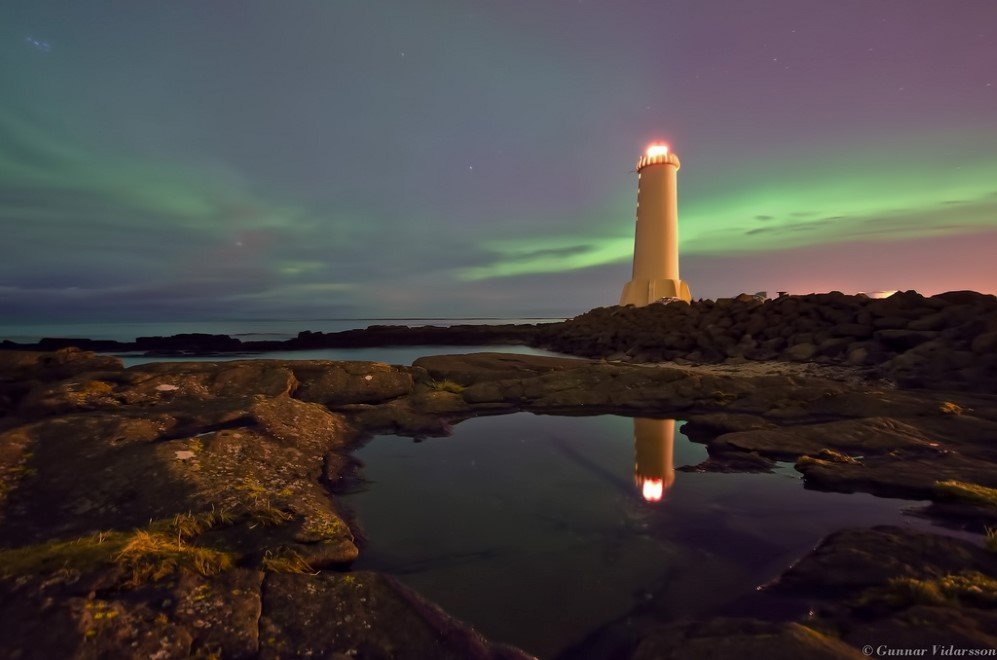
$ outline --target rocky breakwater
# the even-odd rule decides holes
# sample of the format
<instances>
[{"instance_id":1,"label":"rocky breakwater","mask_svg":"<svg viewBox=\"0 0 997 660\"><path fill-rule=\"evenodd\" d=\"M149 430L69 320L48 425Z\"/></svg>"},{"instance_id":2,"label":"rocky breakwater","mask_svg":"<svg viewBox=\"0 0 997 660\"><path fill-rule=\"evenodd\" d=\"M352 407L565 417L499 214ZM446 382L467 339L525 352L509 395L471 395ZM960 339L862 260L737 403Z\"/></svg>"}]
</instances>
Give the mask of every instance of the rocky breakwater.
<instances>
[{"instance_id":1,"label":"rocky breakwater","mask_svg":"<svg viewBox=\"0 0 997 660\"><path fill-rule=\"evenodd\" d=\"M880 300L837 293L788 296L763 301L743 293L737 298L651 305L643 308L625 307L598 308L559 324L542 327L535 345L577 355L640 362L673 361L704 363L778 360L850 365L910 387L969 388L997 391L997 297L968 291L951 292L929 297L908 290Z\"/></svg>"}]
</instances>

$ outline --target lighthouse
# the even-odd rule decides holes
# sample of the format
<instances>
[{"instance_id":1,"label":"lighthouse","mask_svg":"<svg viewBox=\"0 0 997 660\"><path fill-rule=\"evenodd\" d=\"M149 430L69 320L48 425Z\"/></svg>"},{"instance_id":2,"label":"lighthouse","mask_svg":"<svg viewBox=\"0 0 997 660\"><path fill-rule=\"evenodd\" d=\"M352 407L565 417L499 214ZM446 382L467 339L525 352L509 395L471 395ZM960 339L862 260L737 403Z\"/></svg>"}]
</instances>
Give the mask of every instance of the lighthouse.
<instances>
[{"instance_id":1,"label":"lighthouse","mask_svg":"<svg viewBox=\"0 0 997 660\"><path fill-rule=\"evenodd\" d=\"M666 145L656 144L650 146L637 163L638 186L635 239L632 279L625 285L620 300L620 305L632 304L639 307L668 298L676 298L689 302L691 298L689 287L679 277L678 240L677 177L681 161Z\"/></svg>"}]
</instances>

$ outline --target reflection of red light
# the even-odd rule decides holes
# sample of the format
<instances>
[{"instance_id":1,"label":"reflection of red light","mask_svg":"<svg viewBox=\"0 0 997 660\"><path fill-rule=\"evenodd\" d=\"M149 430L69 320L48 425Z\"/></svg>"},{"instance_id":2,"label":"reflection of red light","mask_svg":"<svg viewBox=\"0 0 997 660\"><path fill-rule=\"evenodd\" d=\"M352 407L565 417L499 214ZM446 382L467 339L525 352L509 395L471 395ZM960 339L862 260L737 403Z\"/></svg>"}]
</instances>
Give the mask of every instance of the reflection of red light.
<instances>
[{"instance_id":1,"label":"reflection of red light","mask_svg":"<svg viewBox=\"0 0 997 660\"><path fill-rule=\"evenodd\" d=\"M638 476L638 481L640 485L643 498L649 502L658 502L663 498L664 490L664 483L662 479L649 479L651 478L642 479Z\"/></svg>"}]
</instances>

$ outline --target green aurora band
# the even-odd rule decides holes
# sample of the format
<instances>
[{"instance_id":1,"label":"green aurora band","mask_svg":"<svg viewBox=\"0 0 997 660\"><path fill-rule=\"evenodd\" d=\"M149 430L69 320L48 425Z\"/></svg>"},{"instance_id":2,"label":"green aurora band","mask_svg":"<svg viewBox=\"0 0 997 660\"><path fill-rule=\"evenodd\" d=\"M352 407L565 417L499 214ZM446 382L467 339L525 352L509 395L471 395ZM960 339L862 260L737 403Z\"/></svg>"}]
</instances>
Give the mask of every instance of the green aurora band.
<instances>
[{"instance_id":1,"label":"green aurora band","mask_svg":"<svg viewBox=\"0 0 997 660\"><path fill-rule=\"evenodd\" d=\"M683 255L716 255L761 252L856 240L884 241L964 234L997 227L997 161L982 155L971 161L939 162L930 149L922 153L887 152L868 148L818 164L787 159L744 182L744 176L719 183L714 191L703 186L684 197L680 172L680 221L681 247ZM635 191L628 191L597 215L621 219L604 230L586 236L570 235L492 240L485 245L496 257L490 264L460 270L459 277L468 280L568 271L628 260L632 257Z\"/></svg>"}]
</instances>

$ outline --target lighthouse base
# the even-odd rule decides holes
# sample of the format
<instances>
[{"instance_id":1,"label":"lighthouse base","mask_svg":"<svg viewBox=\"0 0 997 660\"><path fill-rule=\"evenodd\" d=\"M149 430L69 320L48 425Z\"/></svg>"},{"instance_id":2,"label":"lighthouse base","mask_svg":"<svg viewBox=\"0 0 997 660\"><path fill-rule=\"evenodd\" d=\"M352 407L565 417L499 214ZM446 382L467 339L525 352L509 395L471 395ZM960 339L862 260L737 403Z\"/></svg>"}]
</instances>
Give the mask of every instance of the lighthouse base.
<instances>
[{"instance_id":1,"label":"lighthouse base","mask_svg":"<svg viewBox=\"0 0 997 660\"><path fill-rule=\"evenodd\" d=\"M620 305L633 305L640 307L659 301L665 298L677 298L687 302L691 301L691 294L687 283L681 280L673 279L640 280L636 279L628 282L624 287L620 300Z\"/></svg>"}]
</instances>

